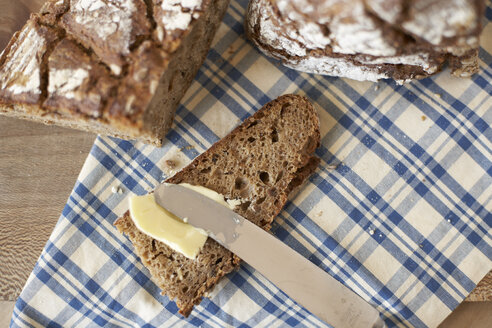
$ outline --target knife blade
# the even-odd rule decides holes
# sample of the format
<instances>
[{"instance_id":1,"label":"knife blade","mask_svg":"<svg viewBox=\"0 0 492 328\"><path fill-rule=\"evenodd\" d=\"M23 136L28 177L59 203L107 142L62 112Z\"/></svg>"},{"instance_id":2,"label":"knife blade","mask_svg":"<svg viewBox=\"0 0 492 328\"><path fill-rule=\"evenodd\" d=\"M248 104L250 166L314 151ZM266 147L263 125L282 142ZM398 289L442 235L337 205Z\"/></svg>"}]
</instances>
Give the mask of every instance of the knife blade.
<instances>
[{"instance_id":1,"label":"knife blade","mask_svg":"<svg viewBox=\"0 0 492 328\"><path fill-rule=\"evenodd\" d=\"M182 219L187 218L189 224L206 231L209 236L234 253L257 270L294 300L325 322L337 328L381 328L386 327L377 310L352 291L343 285L327 273L275 237L228 208L197 192L179 185L165 183L158 186L153 194L158 204Z\"/></svg>"}]
</instances>

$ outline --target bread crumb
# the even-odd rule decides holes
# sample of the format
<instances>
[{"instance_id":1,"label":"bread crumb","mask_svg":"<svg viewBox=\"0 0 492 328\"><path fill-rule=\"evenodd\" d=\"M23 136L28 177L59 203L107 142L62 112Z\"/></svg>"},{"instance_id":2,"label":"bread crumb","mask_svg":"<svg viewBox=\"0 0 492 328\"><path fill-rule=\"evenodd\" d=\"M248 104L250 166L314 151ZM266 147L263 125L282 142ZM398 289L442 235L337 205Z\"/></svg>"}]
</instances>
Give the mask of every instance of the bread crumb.
<instances>
[{"instance_id":1,"label":"bread crumb","mask_svg":"<svg viewBox=\"0 0 492 328\"><path fill-rule=\"evenodd\" d=\"M428 118L424 115L423 114L421 118L422 120L423 121L424 121Z\"/></svg>"},{"instance_id":2,"label":"bread crumb","mask_svg":"<svg viewBox=\"0 0 492 328\"><path fill-rule=\"evenodd\" d=\"M336 170L340 164L330 164L325 167L329 170Z\"/></svg>"},{"instance_id":3,"label":"bread crumb","mask_svg":"<svg viewBox=\"0 0 492 328\"><path fill-rule=\"evenodd\" d=\"M177 268L177 272L176 270L178 276L178 280L183 280L183 276L181 268Z\"/></svg>"},{"instance_id":4,"label":"bread crumb","mask_svg":"<svg viewBox=\"0 0 492 328\"><path fill-rule=\"evenodd\" d=\"M375 91L378 91L380 87L379 86L377 83L374 88Z\"/></svg>"},{"instance_id":5,"label":"bread crumb","mask_svg":"<svg viewBox=\"0 0 492 328\"><path fill-rule=\"evenodd\" d=\"M233 55L236 51L236 50L232 44L227 51L227 52L229 55Z\"/></svg>"},{"instance_id":6,"label":"bread crumb","mask_svg":"<svg viewBox=\"0 0 492 328\"><path fill-rule=\"evenodd\" d=\"M122 188L121 188L117 186L112 186L111 189L112 193L114 194L118 193L116 194L123 194L123 192Z\"/></svg>"},{"instance_id":7,"label":"bread crumb","mask_svg":"<svg viewBox=\"0 0 492 328\"><path fill-rule=\"evenodd\" d=\"M433 95L437 98L441 98L441 94L437 93L436 93Z\"/></svg>"},{"instance_id":8,"label":"bread crumb","mask_svg":"<svg viewBox=\"0 0 492 328\"><path fill-rule=\"evenodd\" d=\"M178 148L178 151L189 150L193 149L195 147L191 145L187 145L189 146L186 146Z\"/></svg>"},{"instance_id":9,"label":"bread crumb","mask_svg":"<svg viewBox=\"0 0 492 328\"><path fill-rule=\"evenodd\" d=\"M369 232L370 235L374 235L375 231L374 229L370 229Z\"/></svg>"},{"instance_id":10,"label":"bread crumb","mask_svg":"<svg viewBox=\"0 0 492 328\"><path fill-rule=\"evenodd\" d=\"M318 217L322 216L323 212L324 211L320 211L316 214Z\"/></svg>"},{"instance_id":11,"label":"bread crumb","mask_svg":"<svg viewBox=\"0 0 492 328\"><path fill-rule=\"evenodd\" d=\"M168 168L173 169L175 169L177 165L175 161L171 160L166 160L165 163L166 164Z\"/></svg>"}]
</instances>

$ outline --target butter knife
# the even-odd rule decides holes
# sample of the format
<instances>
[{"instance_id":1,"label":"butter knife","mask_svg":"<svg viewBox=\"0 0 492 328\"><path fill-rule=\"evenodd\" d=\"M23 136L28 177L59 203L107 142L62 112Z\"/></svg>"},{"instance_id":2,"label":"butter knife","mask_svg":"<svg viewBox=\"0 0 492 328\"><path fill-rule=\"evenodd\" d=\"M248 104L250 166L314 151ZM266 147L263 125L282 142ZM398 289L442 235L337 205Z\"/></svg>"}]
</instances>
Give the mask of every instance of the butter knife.
<instances>
[{"instance_id":1,"label":"butter knife","mask_svg":"<svg viewBox=\"0 0 492 328\"><path fill-rule=\"evenodd\" d=\"M293 299L320 319L336 328L381 328L386 327L377 310L352 291L343 285L331 276L275 237L228 208L193 190L175 184L160 184L154 192L155 199L158 204L182 219L187 218L189 224L206 231L209 236L234 253L257 270Z\"/></svg>"}]
</instances>

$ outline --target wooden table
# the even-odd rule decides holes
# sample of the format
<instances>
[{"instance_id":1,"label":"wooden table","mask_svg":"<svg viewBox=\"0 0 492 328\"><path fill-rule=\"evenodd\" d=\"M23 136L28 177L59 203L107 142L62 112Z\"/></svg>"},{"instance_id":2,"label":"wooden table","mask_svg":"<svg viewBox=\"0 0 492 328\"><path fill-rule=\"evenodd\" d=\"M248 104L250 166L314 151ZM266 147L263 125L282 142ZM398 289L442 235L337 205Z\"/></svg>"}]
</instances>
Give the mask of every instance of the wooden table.
<instances>
[{"instance_id":1,"label":"wooden table","mask_svg":"<svg viewBox=\"0 0 492 328\"><path fill-rule=\"evenodd\" d=\"M0 328L8 325L14 304L45 244L64 206L80 170L94 140L95 135L83 132L33 123L0 116ZM36 11L44 0L25 0L14 2L10 0L0 0L0 51L4 47L11 34L22 26L30 12ZM464 302L440 327L489 327L492 320L492 302Z\"/></svg>"}]
</instances>

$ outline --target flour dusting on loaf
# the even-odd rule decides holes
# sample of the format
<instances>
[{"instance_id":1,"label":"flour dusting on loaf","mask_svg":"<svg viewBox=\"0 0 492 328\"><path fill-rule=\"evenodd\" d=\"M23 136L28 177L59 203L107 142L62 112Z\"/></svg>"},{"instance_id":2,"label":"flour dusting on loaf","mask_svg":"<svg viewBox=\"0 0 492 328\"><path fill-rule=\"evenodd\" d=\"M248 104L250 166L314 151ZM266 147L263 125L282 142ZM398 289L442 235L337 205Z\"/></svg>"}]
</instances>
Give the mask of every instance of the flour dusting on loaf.
<instances>
[{"instance_id":1,"label":"flour dusting on loaf","mask_svg":"<svg viewBox=\"0 0 492 328\"><path fill-rule=\"evenodd\" d=\"M62 16L62 25L67 31L78 39L86 46L94 50L104 63L109 66L113 74L119 75L125 62L124 57L130 54L130 45L140 36L150 33L150 23L141 12L146 12L146 6L143 0L125 0L114 2L99 0L70 0L70 9Z\"/></svg>"},{"instance_id":2,"label":"flour dusting on loaf","mask_svg":"<svg viewBox=\"0 0 492 328\"><path fill-rule=\"evenodd\" d=\"M41 87L41 57L46 50L49 43L53 41L57 36L47 28L39 25L34 21L30 21L26 25L20 32L17 38L21 42L10 45L7 52L4 52L2 58L4 62L0 69L0 87L3 92L3 96L10 100L14 100L22 99L30 103L35 103L41 94L40 85Z\"/></svg>"},{"instance_id":3,"label":"flour dusting on loaf","mask_svg":"<svg viewBox=\"0 0 492 328\"><path fill-rule=\"evenodd\" d=\"M248 36L263 53L281 60L286 66L306 72L347 77L359 80L369 80L374 81L384 78L392 78L401 83L411 79L422 78L438 72L446 61L452 62L451 68L454 75L464 77L469 76L478 70L477 51L479 34L481 30L480 19L484 9L484 0L420 0L416 1L404 0L334 0L314 2L309 0L252 0L249 4L246 23L246 32Z\"/></svg>"},{"instance_id":4,"label":"flour dusting on loaf","mask_svg":"<svg viewBox=\"0 0 492 328\"><path fill-rule=\"evenodd\" d=\"M80 68L73 70L67 69L63 69L50 71L49 78L50 82L48 88L48 92L56 94L58 93L63 94L67 98L75 98L76 96L75 92L89 75L87 70Z\"/></svg>"},{"instance_id":5,"label":"flour dusting on loaf","mask_svg":"<svg viewBox=\"0 0 492 328\"><path fill-rule=\"evenodd\" d=\"M186 28L193 18L198 18L200 14L202 4L202 0L185 0L181 1L175 0L173 1L162 1L160 8L162 10L160 17L159 24L163 26L166 34L170 35L176 30L186 30Z\"/></svg>"}]
</instances>

